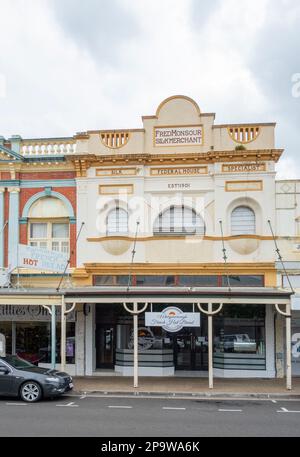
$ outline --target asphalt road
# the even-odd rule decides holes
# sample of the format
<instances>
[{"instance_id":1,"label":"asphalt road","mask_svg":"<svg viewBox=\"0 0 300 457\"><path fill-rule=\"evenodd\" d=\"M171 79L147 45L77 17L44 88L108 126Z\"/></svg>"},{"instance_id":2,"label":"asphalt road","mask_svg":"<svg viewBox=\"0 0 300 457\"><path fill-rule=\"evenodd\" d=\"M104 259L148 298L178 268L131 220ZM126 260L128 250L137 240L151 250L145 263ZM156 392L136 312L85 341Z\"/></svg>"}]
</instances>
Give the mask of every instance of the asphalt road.
<instances>
[{"instance_id":1,"label":"asphalt road","mask_svg":"<svg viewBox=\"0 0 300 457\"><path fill-rule=\"evenodd\" d=\"M65 396L55 400L49 400L30 405L15 399L0 398L0 436L48 436L119 437L207 437L258 436L278 436L285 437L300 436L300 400L201 400L189 399L185 400L156 398L129 398Z\"/></svg>"}]
</instances>

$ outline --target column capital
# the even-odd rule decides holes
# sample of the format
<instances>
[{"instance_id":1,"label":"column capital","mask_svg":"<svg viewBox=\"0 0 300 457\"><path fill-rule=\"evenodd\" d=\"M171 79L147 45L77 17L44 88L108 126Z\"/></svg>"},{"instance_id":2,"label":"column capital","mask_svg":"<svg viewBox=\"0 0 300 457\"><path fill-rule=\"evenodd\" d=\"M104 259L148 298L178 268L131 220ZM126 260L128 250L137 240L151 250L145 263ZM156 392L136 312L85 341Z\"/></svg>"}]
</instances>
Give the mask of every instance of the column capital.
<instances>
[{"instance_id":1,"label":"column capital","mask_svg":"<svg viewBox=\"0 0 300 457\"><path fill-rule=\"evenodd\" d=\"M20 188L15 187L11 187L7 189L9 193L18 193L20 192Z\"/></svg>"}]
</instances>

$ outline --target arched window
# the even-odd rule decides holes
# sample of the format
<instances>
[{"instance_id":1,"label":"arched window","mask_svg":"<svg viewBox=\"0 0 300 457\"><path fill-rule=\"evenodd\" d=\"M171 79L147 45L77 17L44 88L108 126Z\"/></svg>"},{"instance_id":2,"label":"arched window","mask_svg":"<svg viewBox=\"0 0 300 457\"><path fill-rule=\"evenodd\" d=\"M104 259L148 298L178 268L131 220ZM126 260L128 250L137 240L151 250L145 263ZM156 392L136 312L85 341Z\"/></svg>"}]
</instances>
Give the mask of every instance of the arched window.
<instances>
[{"instance_id":1,"label":"arched window","mask_svg":"<svg viewBox=\"0 0 300 457\"><path fill-rule=\"evenodd\" d=\"M53 197L45 197L37 200L31 207L29 211L29 223L28 244L31 246L59 252L69 253L69 214L67 209L62 201Z\"/></svg>"},{"instance_id":2,"label":"arched window","mask_svg":"<svg viewBox=\"0 0 300 457\"><path fill-rule=\"evenodd\" d=\"M154 226L154 234L165 234L194 235L196 234L200 235L204 235L205 231L205 225L203 219L192 209L187 207L183 206L172 206L160 214L156 220Z\"/></svg>"},{"instance_id":3,"label":"arched window","mask_svg":"<svg viewBox=\"0 0 300 457\"><path fill-rule=\"evenodd\" d=\"M233 235L256 234L256 219L254 211L250 207L244 206L238 206L232 211L231 216L231 234Z\"/></svg>"},{"instance_id":4,"label":"arched window","mask_svg":"<svg viewBox=\"0 0 300 457\"><path fill-rule=\"evenodd\" d=\"M121 208L117 207L110 211L107 217L107 235L122 234L127 234L128 232L128 215L127 211Z\"/></svg>"}]
</instances>

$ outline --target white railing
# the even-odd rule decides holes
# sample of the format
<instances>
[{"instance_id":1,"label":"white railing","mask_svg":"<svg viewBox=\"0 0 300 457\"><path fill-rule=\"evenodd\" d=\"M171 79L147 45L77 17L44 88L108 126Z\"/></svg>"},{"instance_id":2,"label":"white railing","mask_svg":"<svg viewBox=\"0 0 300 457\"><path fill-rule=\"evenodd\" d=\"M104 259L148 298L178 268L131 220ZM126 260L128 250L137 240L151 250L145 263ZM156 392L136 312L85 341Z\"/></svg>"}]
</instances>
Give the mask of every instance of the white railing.
<instances>
[{"instance_id":1,"label":"white railing","mask_svg":"<svg viewBox=\"0 0 300 457\"><path fill-rule=\"evenodd\" d=\"M30 157L31 156L59 156L68 155L76 153L76 143L73 139L59 140L54 139L52 140L28 140L22 141L20 150L22 155Z\"/></svg>"}]
</instances>

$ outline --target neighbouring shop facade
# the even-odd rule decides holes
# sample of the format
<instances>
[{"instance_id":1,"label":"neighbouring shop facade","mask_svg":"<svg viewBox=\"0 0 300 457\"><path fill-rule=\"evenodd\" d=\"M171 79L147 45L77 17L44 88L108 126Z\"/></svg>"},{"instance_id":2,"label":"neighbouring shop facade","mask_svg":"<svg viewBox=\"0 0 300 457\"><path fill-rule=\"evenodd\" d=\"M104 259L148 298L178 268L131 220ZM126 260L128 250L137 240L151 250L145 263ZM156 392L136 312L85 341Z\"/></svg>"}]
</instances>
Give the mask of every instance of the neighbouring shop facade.
<instances>
[{"instance_id":1,"label":"neighbouring shop facade","mask_svg":"<svg viewBox=\"0 0 300 457\"><path fill-rule=\"evenodd\" d=\"M274 146L275 123L215 124L215 113L203 113L195 101L185 96L175 96L162 101L154 115L142 117L143 127L138 129L86 131L69 138L26 140L16 136L0 142L0 278L1 284L0 333L6 335L6 348L45 366L51 365L51 318L44 294L45 289L55 295L58 286L71 313L66 314L65 345L62 362L72 374L92 376L115 372L120 375L131 375L133 371L133 317L128 311L138 294L140 308L148 306L138 317L139 374L149 376L208 375L210 346L214 375L222 377L283 377L286 373L286 320L289 326L290 289L280 282L274 243L269 224L269 220L283 257L292 262L300 261L300 251L294 248L299 241L297 206L287 214L284 206L291 193L291 181L276 182L275 166L284 151ZM17 243L66 254L70 259L63 274L45 269L33 269L30 263L14 268ZM150 326L145 313L164 315L169 312L200 315L196 326L185 325L175 332L159 326ZM61 366L61 303L56 305L56 364ZM34 306L24 298L29 290L41 295ZM22 299L11 300L11 289L23 292ZM292 314L293 335L298 331L296 310ZM211 345L209 340L210 304L213 310Z\"/></svg>"}]
</instances>

